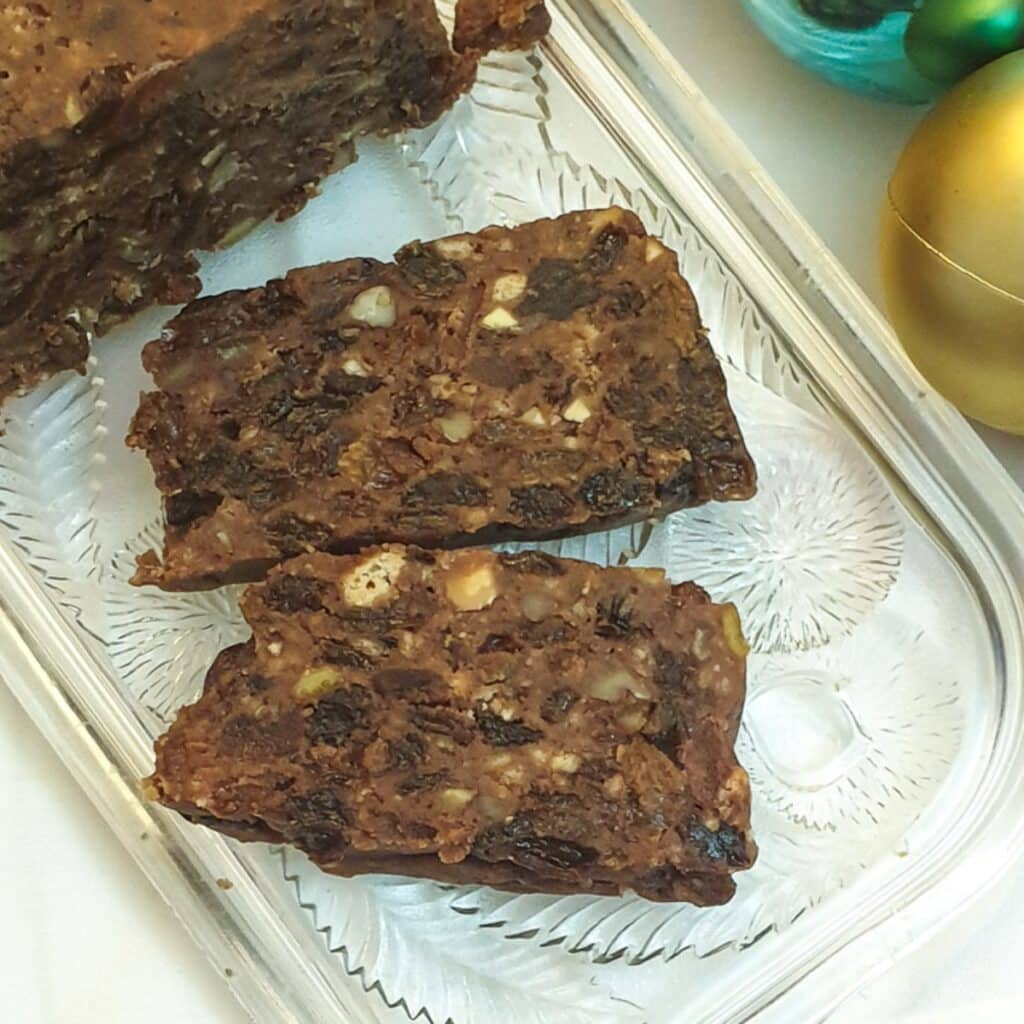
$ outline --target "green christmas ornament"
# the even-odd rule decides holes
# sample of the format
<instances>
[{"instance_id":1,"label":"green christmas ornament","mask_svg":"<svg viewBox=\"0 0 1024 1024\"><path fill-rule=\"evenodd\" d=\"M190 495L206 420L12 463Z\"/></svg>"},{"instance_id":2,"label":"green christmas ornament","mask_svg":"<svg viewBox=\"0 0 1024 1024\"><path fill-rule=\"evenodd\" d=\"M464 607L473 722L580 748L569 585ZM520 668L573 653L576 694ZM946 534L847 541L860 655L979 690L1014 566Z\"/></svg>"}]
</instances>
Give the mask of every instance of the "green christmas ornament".
<instances>
[{"instance_id":1,"label":"green christmas ornament","mask_svg":"<svg viewBox=\"0 0 1024 1024\"><path fill-rule=\"evenodd\" d=\"M1004 55L1024 47L1024 0L744 0L745 5L773 41L789 56L840 85L883 98L915 102L929 101L976 69Z\"/></svg>"},{"instance_id":2,"label":"green christmas ornament","mask_svg":"<svg viewBox=\"0 0 1024 1024\"><path fill-rule=\"evenodd\" d=\"M912 17L905 36L905 48L910 61L923 76L942 86L951 86L970 73L997 58L1024 46L1024 0L928 0Z\"/></svg>"}]
</instances>

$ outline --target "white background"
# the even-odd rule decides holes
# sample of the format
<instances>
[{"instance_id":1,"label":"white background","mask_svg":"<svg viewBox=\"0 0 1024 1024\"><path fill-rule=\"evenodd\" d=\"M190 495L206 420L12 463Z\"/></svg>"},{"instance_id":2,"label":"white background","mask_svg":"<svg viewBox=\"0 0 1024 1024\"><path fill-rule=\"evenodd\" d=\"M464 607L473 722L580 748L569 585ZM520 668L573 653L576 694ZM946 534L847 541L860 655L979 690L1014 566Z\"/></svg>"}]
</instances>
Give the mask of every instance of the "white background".
<instances>
[{"instance_id":1,"label":"white background","mask_svg":"<svg viewBox=\"0 0 1024 1024\"><path fill-rule=\"evenodd\" d=\"M13 1024L183 1024L239 1024L245 1019L215 971L200 956L10 696L0 686L0 1019ZM878 301L874 227L888 174L921 112L876 104L836 91L780 58L747 21L735 0L635 0L639 9L870 296ZM1015 951L1024 939L1024 882L1007 881L1004 887L842 1008L832 1020L838 1024L945 1024L986 1019L1024 1020L1024 981ZM1024 485L1024 441L983 433L1017 480Z\"/></svg>"}]
</instances>

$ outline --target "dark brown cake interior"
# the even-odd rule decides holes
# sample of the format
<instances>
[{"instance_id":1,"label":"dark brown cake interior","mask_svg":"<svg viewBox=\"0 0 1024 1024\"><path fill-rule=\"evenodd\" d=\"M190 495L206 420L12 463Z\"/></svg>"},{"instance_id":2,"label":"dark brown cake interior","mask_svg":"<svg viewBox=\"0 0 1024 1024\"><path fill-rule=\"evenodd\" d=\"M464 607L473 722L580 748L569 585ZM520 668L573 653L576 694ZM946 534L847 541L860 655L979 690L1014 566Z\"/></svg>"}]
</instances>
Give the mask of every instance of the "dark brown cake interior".
<instances>
[{"instance_id":1,"label":"dark brown cake interior","mask_svg":"<svg viewBox=\"0 0 1024 1024\"><path fill-rule=\"evenodd\" d=\"M308 549L344 553L381 541L447 547L501 540L548 538L607 528L715 500L740 500L753 495L756 475L727 398L725 382L673 253L647 234L634 214L614 208L407 246L391 265L358 259L297 270L263 288L193 302L145 351L144 360L160 389L143 397L128 443L146 451L165 499L167 526L163 558L144 557L136 581L173 589L192 589L260 578L271 564Z\"/></svg>"},{"instance_id":2,"label":"dark brown cake interior","mask_svg":"<svg viewBox=\"0 0 1024 1024\"><path fill-rule=\"evenodd\" d=\"M506 557L482 551L439 554L392 546L345 558L312 554L275 569L266 585L250 588L242 603L254 640L224 652L211 669L201 701L185 710L157 745L157 770L147 784L151 795L195 820L241 838L291 842L327 871L343 874L387 871L536 891L637 892L652 899L721 903L733 894L732 873L753 863L747 779L731 751L744 693L745 647L734 608L715 605L692 583L671 588L658 570L607 569L532 553Z\"/></svg>"}]
</instances>

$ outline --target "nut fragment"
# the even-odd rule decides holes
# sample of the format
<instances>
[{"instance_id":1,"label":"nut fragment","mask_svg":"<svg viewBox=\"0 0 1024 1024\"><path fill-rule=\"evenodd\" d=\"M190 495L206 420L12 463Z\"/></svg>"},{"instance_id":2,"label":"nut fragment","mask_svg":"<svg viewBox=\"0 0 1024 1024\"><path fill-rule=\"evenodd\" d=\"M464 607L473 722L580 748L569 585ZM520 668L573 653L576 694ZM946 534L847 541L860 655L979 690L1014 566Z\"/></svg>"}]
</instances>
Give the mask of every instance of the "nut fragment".
<instances>
[{"instance_id":1,"label":"nut fragment","mask_svg":"<svg viewBox=\"0 0 1024 1024\"><path fill-rule=\"evenodd\" d=\"M562 413L564 419L577 423L582 423L589 419L593 414L587 404L580 398L576 398Z\"/></svg>"},{"instance_id":2,"label":"nut fragment","mask_svg":"<svg viewBox=\"0 0 1024 1024\"><path fill-rule=\"evenodd\" d=\"M379 604L391 594L395 581L405 562L404 556L392 551L381 551L371 556L348 574L341 582L344 599L351 607L371 607Z\"/></svg>"},{"instance_id":3,"label":"nut fragment","mask_svg":"<svg viewBox=\"0 0 1024 1024\"><path fill-rule=\"evenodd\" d=\"M554 755L551 759L551 768L556 771L568 774L573 774L578 771L581 765L581 760L579 756L573 753L568 752L565 752Z\"/></svg>"},{"instance_id":4,"label":"nut fragment","mask_svg":"<svg viewBox=\"0 0 1024 1024\"><path fill-rule=\"evenodd\" d=\"M480 320L482 328L492 331L513 331L519 327L519 321L504 307L498 306Z\"/></svg>"},{"instance_id":5,"label":"nut fragment","mask_svg":"<svg viewBox=\"0 0 1024 1024\"><path fill-rule=\"evenodd\" d=\"M456 443L466 440L473 433L473 421L467 412L457 411L441 419L440 424L442 432L448 441Z\"/></svg>"},{"instance_id":6,"label":"nut fragment","mask_svg":"<svg viewBox=\"0 0 1024 1024\"><path fill-rule=\"evenodd\" d=\"M660 242L653 238L648 238L646 243L645 252L645 259L647 263L652 262L668 251Z\"/></svg>"},{"instance_id":7,"label":"nut fragment","mask_svg":"<svg viewBox=\"0 0 1024 1024\"><path fill-rule=\"evenodd\" d=\"M396 320L395 300L389 287L382 285L378 285L367 289L357 295L347 309L348 316L371 327L392 327Z\"/></svg>"},{"instance_id":8,"label":"nut fragment","mask_svg":"<svg viewBox=\"0 0 1024 1024\"><path fill-rule=\"evenodd\" d=\"M590 681L587 689L591 696L597 699L609 702L615 702L628 692L641 699L649 699L649 694L641 681L635 678L632 674L622 667L613 667L611 670L598 675Z\"/></svg>"},{"instance_id":9,"label":"nut fragment","mask_svg":"<svg viewBox=\"0 0 1024 1024\"><path fill-rule=\"evenodd\" d=\"M617 716L617 722L624 731L631 734L640 732L643 728L647 721L648 716L646 711L642 709L633 709L635 710L626 711Z\"/></svg>"},{"instance_id":10,"label":"nut fragment","mask_svg":"<svg viewBox=\"0 0 1024 1024\"><path fill-rule=\"evenodd\" d=\"M220 160L227 148L227 143L222 140L214 146L201 158L200 163L203 167L211 167Z\"/></svg>"},{"instance_id":11,"label":"nut fragment","mask_svg":"<svg viewBox=\"0 0 1024 1024\"><path fill-rule=\"evenodd\" d=\"M521 421L535 427L546 427L548 424L543 412L537 407L533 406L521 415L520 419Z\"/></svg>"},{"instance_id":12,"label":"nut fragment","mask_svg":"<svg viewBox=\"0 0 1024 1024\"><path fill-rule=\"evenodd\" d=\"M467 806L476 796L476 791L463 788L448 788L443 791L440 796L440 801L444 810L455 811L460 810Z\"/></svg>"},{"instance_id":13,"label":"nut fragment","mask_svg":"<svg viewBox=\"0 0 1024 1024\"><path fill-rule=\"evenodd\" d=\"M84 117L84 112L75 94L70 92L65 99L64 108L64 112L67 123L71 126L78 124Z\"/></svg>"},{"instance_id":14,"label":"nut fragment","mask_svg":"<svg viewBox=\"0 0 1024 1024\"><path fill-rule=\"evenodd\" d=\"M520 273L512 273L500 277L495 280L492 291L492 298L499 303L510 302L519 298L525 290L527 283L527 275Z\"/></svg>"},{"instance_id":15,"label":"nut fragment","mask_svg":"<svg viewBox=\"0 0 1024 1024\"><path fill-rule=\"evenodd\" d=\"M211 172L208 184L209 191L213 194L217 193L236 177L242 166L236 153L227 153L218 162Z\"/></svg>"},{"instance_id":16,"label":"nut fragment","mask_svg":"<svg viewBox=\"0 0 1024 1024\"><path fill-rule=\"evenodd\" d=\"M490 606L498 596L497 582L493 567L489 561L481 561L482 556L478 553L469 553L459 558L449 573L445 582L445 591L448 599L459 611L478 611Z\"/></svg>"},{"instance_id":17,"label":"nut fragment","mask_svg":"<svg viewBox=\"0 0 1024 1024\"><path fill-rule=\"evenodd\" d=\"M240 221L226 231L214 244L214 248L226 248L232 246L246 236L256 227L259 222L256 217L248 217Z\"/></svg>"},{"instance_id":18,"label":"nut fragment","mask_svg":"<svg viewBox=\"0 0 1024 1024\"><path fill-rule=\"evenodd\" d=\"M446 258L455 260L470 258L474 253L473 247L471 243L463 239L454 238L452 239L444 239L434 242L433 247L436 251Z\"/></svg>"},{"instance_id":19,"label":"nut fragment","mask_svg":"<svg viewBox=\"0 0 1024 1024\"><path fill-rule=\"evenodd\" d=\"M625 791L625 784L624 777L620 774L615 774L606 779L602 785L602 787L609 796L615 798L621 797Z\"/></svg>"},{"instance_id":20,"label":"nut fragment","mask_svg":"<svg viewBox=\"0 0 1024 1024\"><path fill-rule=\"evenodd\" d=\"M708 634L706 630L698 628L695 632L693 641L691 645L691 651L698 660L703 660L707 658L709 651L707 642Z\"/></svg>"},{"instance_id":21,"label":"nut fragment","mask_svg":"<svg viewBox=\"0 0 1024 1024\"><path fill-rule=\"evenodd\" d=\"M744 658L748 655L750 648L743 634L741 625L737 610L734 605L726 605L723 612L722 625L724 636L731 651L739 658Z\"/></svg>"},{"instance_id":22,"label":"nut fragment","mask_svg":"<svg viewBox=\"0 0 1024 1024\"><path fill-rule=\"evenodd\" d=\"M488 795L484 795L479 802L479 808L485 819L492 822L499 822L507 818L511 808L508 801L504 801Z\"/></svg>"},{"instance_id":23,"label":"nut fragment","mask_svg":"<svg viewBox=\"0 0 1024 1024\"><path fill-rule=\"evenodd\" d=\"M315 699L336 688L340 681L340 672L335 668L328 665L307 669L293 688L293 693L295 697L301 700Z\"/></svg>"},{"instance_id":24,"label":"nut fragment","mask_svg":"<svg viewBox=\"0 0 1024 1024\"><path fill-rule=\"evenodd\" d=\"M553 597L546 593L527 593L523 598L521 604L523 614L529 621L537 623L546 619L555 609L556 603Z\"/></svg>"},{"instance_id":25,"label":"nut fragment","mask_svg":"<svg viewBox=\"0 0 1024 1024\"><path fill-rule=\"evenodd\" d=\"M360 361L353 357L349 357L342 365L342 369L346 375L365 378L369 375L367 369Z\"/></svg>"}]
</instances>

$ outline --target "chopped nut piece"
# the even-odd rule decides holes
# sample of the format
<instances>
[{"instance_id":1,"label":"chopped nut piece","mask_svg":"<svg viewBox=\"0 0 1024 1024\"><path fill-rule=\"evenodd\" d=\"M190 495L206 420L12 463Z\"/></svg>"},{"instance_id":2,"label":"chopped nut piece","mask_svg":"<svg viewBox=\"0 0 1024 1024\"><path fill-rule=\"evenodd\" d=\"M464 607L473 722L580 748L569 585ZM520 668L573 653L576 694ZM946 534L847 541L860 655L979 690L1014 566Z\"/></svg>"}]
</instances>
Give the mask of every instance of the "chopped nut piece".
<instances>
[{"instance_id":1,"label":"chopped nut piece","mask_svg":"<svg viewBox=\"0 0 1024 1024\"><path fill-rule=\"evenodd\" d=\"M548 421L540 409L535 406L529 409L520 416L521 421L535 427L544 427L548 426Z\"/></svg>"},{"instance_id":2,"label":"chopped nut piece","mask_svg":"<svg viewBox=\"0 0 1024 1024\"><path fill-rule=\"evenodd\" d=\"M750 649L744 636L738 614L734 606L726 605L722 625L729 646L733 653L739 657L746 657Z\"/></svg>"},{"instance_id":3,"label":"chopped nut piece","mask_svg":"<svg viewBox=\"0 0 1024 1024\"><path fill-rule=\"evenodd\" d=\"M381 604L393 594L396 580L405 563L404 556L394 551L387 550L376 553L353 569L342 581L344 598L349 605L356 607L371 607Z\"/></svg>"},{"instance_id":4,"label":"chopped nut piece","mask_svg":"<svg viewBox=\"0 0 1024 1024\"><path fill-rule=\"evenodd\" d=\"M646 262L650 263L667 253L668 251L660 242L652 238L648 238L646 246Z\"/></svg>"},{"instance_id":5,"label":"chopped nut piece","mask_svg":"<svg viewBox=\"0 0 1024 1024\"><path fill-rule=\"evenodd\" d=\"M602 787L607 794L614 798L620 798L625 792L625 782L622 774L614 774L605 780Z\"/></svg>"},{"instance_id":6,"label":"chopped nut piece","mask_svg":"<svg viewBox=\"0 0 1024 1024\"><path fill-rule=\"evenodd\" d=\"M504 307L498 306L481 319L481 326L490 331L513 331L519 328L519 321Z\"/></svg>"},{"instance_id":7,"label":"chopped nut piece","mask_svg":"<svg viewBox=\"0 0 1024 1024\"><path fill-rule=\"evenodd\" d=\"M293 688L293 692L296 698L300 700L316 699L337 687L341 680L340 672L332 666L321 666L307 670Z\"/></svg>"},{"instance_id":8,"label":"chopped nut piece","mask_svg":"<svg viewBox=\"0 0 1024 1024\"><path fill-rule=\"evenodd\" d=\"M469 804L476 797L476 791L470 789L460 788L450 788L443 791L441 795L441 803L446 810L453 811L461 810Z\"/></svg>"},{"instance_id":9,"label":"chopped nut piece","mask_svg":"<svg viewBox=\"0 0 1024 1024\"><path fill-rule=\"evenodd\" d=\"M200 162L203 167L212 167L220 158L225 152L227 148L227 143L222 140L212 148L201 158Z\"/></svg>"},{"instance_id":10,"label":"chopped nut piece","mask_svg":"<svg viewBox=\"0 0 1024 1024\"><path fill-rule=\"evenodd\" d=\"M623 668L619 667L598 675L588 683L588 691L594 698L604 701L613 702L617 701L628 692L642 699L648 699L649 695L640 680Z\"/></svg>"},{"instance_id":11,"label":"chopped nut piece","mask_svg":"<svg viewBox=\"0 0 1024 1024\"><path fill-rule=\"evenodd\" d=\"M372 327L392 327L396 320L396 309L393 295L389 287L381 285L369 288L357 295L348 308L348 315L353 319L367 324Z\"/></svg>"},{"instance_id":12,"label":"chopped nut piece","mask_svg":"<svg viewBox=\"0 0 1024 1024\"><path fill-rule=\"evenodd\" d=\"M589 419L592 415L590 408L581 398L576 398L562 413L563 418L571 422L582 423Z\"/></svg>"},{"instance_id":13,"label":"chopped nut piece","mask_svg":"<svg viewBox=\"0 0 1024 1024\"><path fill-rule=\"evenodd\" d=\"M369 376L369 371L359 360L350 357L343 362L342 369L347 375L352 376L365 378Z\"/></svg>"},{"instance_id":14,"label":"chopped nut piece","mask_svg":"<svg viewBox=\"0 0 1024 1024\"><path fill-rule=\"evenodd\" d=\"M616 720L625 732L630 733L636 733L641 731L647 723L648 717L648 713L642 709L637 709L619 714Z\"/></svg>"},{"instance_id":15,"label":"chopped nut piece","mask_svg":"<svg viewBox=\"0 0 1024 1024\"><path fill-rule=\"evenodd\" d=\"M65 97L64 110L65 118L69 126L73 126L79 123L85 117L84 112L76 96L72 92Z\"/></svg>"},{"instance_id":16,"label":"chopped nut piece","mask_svg":"<svg viewBox=\"0 0 1024 1024\"><path fill-rule=\"evenodd\" d=\"M578 771L582 763L580 757L573 753L560 753L552 757L550 763L553 770L568 774L573 774Z\"/></svg>"},{"instance_id":17,"label":"chopped nut piece","mask_svg":"<svg viewBox=\"0 0 1024 1024\"><path fill-rule=\"evenodd\" d=\"M474 426L473 421L468 413L459 411L444 418L440 421L442 431L447 440L456 443L464 441L472 435Z\"/></svg>"},{"instance_id":18,"label":"chopped nut piece","mask_svg":"<svg viewBox=\"0 0 1024 1024\"><path fill-rule=\"evenodd\" d=\"M231 227L211 246L216 249L227 248L235 244L246 236L256 227L259 222L256 218L248 217L241 220Z\"/></svg>"},{"instance_id":19,"label":"chopped nut piece","mask_svg":"<svg viewBox=\"0 0 1024 1024\"><path fill-rule=\"evenodd\" d=\"M502 276L496 279L492 289L492 297L496 303L505 303L515 301L524 293L527 283L527 276L522 273L514 273Z\"/></svg>"},{"instance_id":20,"label":"chopped nut piece","mask_svg":"<svg viewBox=\"0 0 1024 1024\"><path fill-rule=\"evenodd\" d=\"M475 254L472 244L464 239L458 238L440 239L433 243L433 248L441 255L447 259L456 260L469 259Z\"/></svg>"},{"instance_id":21,"label":"chopped nut piece","mask_svg":"<svg viewBox=\"0 0 1024 1024\"><path fill-rule=\"evenodd\" d=\"M537 623L541 622L551 615L557 606L557 602L552 593L532 592L525 595L522 600L522 608L523 614L529 621Z\"/></svg>"},{"instance_id":22,"label":"chopped nut piece","mask_svg":"<svg viewBox=\"0 0 1024 1024\"><path fill-rule=\"evenodd\" d=\"M479 611L490 606L498 596L497 582L492 564L487 560L478 557L473 553L463 556L449 572L445 581L445 591L448 599L459 611Z\"/></svg>"}]
</instances>

